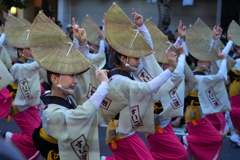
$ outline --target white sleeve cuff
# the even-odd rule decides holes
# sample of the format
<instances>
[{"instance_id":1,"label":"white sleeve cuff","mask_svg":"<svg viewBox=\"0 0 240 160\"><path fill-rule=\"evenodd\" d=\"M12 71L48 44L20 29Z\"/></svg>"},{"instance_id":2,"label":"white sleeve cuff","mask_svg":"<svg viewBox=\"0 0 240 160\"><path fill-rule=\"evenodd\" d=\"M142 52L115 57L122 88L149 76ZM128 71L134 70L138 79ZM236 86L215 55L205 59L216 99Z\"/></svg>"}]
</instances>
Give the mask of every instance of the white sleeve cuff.
<instances>
[{"instance_id":1,"label":"white sleeve cuff","mask_svg":"<svg viewBox=\"0 0 240 160\"><path fill-rule=\"evenodd\" d=\"M99 49L105 52L105 44L104 40L100 40L100 44Z\"/></svg>"},{"instance_id":2,"label":"white sleeve cuff","mask_svg":"<svg viewBox=\"0 0 240 160\"><path fill-rule=\"evenodd\" d=\"M218 47L217 46L217 40L214 40L212 39L211 43L214 48Z\"/></svg>"},{"instance_id":3,"label":"white sleeve cuff","mask_svg":"<svg viewBox=\"0 0 240 160\"><path fill-rule=\"evenodd\" d=\"M223 50L222 52L223 52L225 56L229 56L228 55L231 49L233 43L234 42L230 40L230 42L229 40L226 46Z\"/></svg>"},{"instance_id":4,"label":"white sleeve cuff","mask_svg":"<svg viewBox=\"0 0 240 160\"><path fill-rule=\"evenodd\" d=\"M225 76L227 67L226 66L226 61L227 63L226 59L223 59L221 63L220 69L219 69L218 73L220 73L224 78Z\"/></svg>"},{"instance_id":5,"label":"white sleeve cuff","mask_svg":"<svg viewBox=\"0 0 240 160\"><path fill-rule=\"evenodd\" d=\"M150 81L148 82L150 86L151 91L153 92L155 91L163 85L172 75L172 74L169 69L166 69L166 70L156 77Z\"/></svg>"}]
</instances>

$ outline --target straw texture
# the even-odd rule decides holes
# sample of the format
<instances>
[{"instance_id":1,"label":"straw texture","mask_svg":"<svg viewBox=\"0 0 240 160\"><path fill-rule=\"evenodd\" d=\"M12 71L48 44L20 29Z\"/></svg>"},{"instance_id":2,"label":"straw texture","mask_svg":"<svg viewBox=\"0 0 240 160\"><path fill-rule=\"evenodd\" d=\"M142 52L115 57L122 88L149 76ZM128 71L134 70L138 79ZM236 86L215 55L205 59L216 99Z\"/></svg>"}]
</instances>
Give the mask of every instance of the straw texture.
<instances>
[{"instance_id":1,"label":"straw texture","mask_svg":"<svg viewBox=\"0 0 240 160\"><path fill-rule=\"evenodd\" d=\"M219 59L217 55L217 52L215 48L208 44L212 43L210 42L212 41L208 39L203 35L193 26L188 28L186 38L186 44L188 48L188 49L192 56L199 60L204 61L215 61Z\"/></svg>"},{"instance_id":2,"label":"straw texture","mask_svg":"<svg viewBox=\"0 0 240 160\"><path fill-rule=\"evenodd\" d=\"M28 27L31 28L31 23L27 20L24 18L23 17L19 18L20 21Z\"/></svg>"},{"instance_id":3,"label":"straw texture","mask_svg":"<svg viewBox=\"0 0 240 160\"><path fill-rule=\"evenodd\" d=\"M138 58L143 57L149 55L154 52L150 46L138 31L137 26L134 24L132 22L120 7L115 3L110 7L110 8L106 16L105 23L105 32L107 39L108 43L117 51L122 54L126 56Z\"/></svg>"},{"instance_id":4,"label":"straw texture","mask_svg":"<svg viewBox=\"0 0 240 160\"><path fill-rule=\"evenodd\" d=\"M6 39L10 45L11 45L18 48L29 48L29 34L30 30L29 26L28 26L23 23L17 18L11 15L9 15L9 16L6 23L5 29Z\"/></svg>"},{"instance_id":5,"label":"straw texture","mask_svg":"<svg viewBox=\"0 0 240 160\"><path fill-rule=\"evenodd\" d=\"M200 33L204 35L207 39L212 40L212 30L199 18L198 18L194 25L195 29L196 27ZM224 44L221 42L222 41L218 39L217 41L217 45L216 48L224 48Z\"/></svg>"},{"instance_id":6,"label":"straw texture","mask_svg":"<svg viewBox=\"0 0 240 160\"><path fill-rule=\"evenodd\" d=\"M56 73L65 74L74 74L82 72L88 70L90 67L90 63L79 50L76 49L76 47L68 36L54 23L41 11L35 18L31 28L30 36L29 41L30 39L30 48L35 61L45 69Z\"/></svg>"},{"instance_id":7,"label":"straw texture","mask_svg":"<svg viewBox=\"0 0 240 160\"><path fill-rule=\"evenodd\" d=\"M229 34L233 36L233 43L238 46L240 46L240 26L234 21L232 21L229 26L228 30Z\"/></svg>"},{"instance_id":8,"label":"straw texture","mask_svg":"<svg viewBox=\"0 0 240 160\"><path fill-rule=\"evenodd\" d=\"M82 23L82 26L85 30L87 34L87 41L94 45L95 45L99 46L100 40L98 37L97 30L100 28L97 25L89 15L87 15L84 19Z\"/></svg>"},{"instance_id":9,"label":"straw texture","mask_svg":"<svg viewBox=\"0 0 240 160\"><path fill-rule=\"evenodd\" d=\"M148 29L150 33L154 47L155 52L154 55L157 61L161 63L168 63L168 61L165 51L166 53L166 49L167 50L171 43L168 39L167 36L164 35L152 21L148 19L144 23L145 25ZM176 52L176 50L173 45L169 48L170 52Z\"/></svg>"}]
</instances>

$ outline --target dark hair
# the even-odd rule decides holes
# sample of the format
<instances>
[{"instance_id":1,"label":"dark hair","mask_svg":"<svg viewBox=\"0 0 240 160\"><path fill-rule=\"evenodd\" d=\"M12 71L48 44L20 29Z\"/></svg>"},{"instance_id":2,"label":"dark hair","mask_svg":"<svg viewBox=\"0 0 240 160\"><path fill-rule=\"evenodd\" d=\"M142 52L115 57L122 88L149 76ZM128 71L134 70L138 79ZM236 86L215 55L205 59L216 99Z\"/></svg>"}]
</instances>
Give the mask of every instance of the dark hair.
<instances>
[{"instance_id":1,"label":"dark hair","mask_svg":"<svg viewBox=\"0 0 240 160\"><path fill-rule=\"evenodd\" d=\"M51 89L52 86L51 75L53 75L53 74L59 77L60 77L60 74L59 73L55 73L50 71L47 71L47 77L48 83Z\"/></svg>"},{"instance_id":2,"label":"dark hair","mask_svg":"<svg viewBox=\"0 0 240 160\"><path fill-rule=\"evenodd\" d=\"M121 59L120 61L121 56L124 56L126 58L128 57L116 51L115 58L116 62L116 66L117 64L119 66L121 63Z\"/></svg>"},{"instance_id":3,"label":"dark hair","mask_svg":"<svg viewBox=\"0 0 240 160\"><path fill-rule=\"evenodd\" d=\"M23 49L19 48L17 48L17 53L18 59L20 56L18 51L20 51L18 50L23 51Z\"/></svg>"}]
</instances>

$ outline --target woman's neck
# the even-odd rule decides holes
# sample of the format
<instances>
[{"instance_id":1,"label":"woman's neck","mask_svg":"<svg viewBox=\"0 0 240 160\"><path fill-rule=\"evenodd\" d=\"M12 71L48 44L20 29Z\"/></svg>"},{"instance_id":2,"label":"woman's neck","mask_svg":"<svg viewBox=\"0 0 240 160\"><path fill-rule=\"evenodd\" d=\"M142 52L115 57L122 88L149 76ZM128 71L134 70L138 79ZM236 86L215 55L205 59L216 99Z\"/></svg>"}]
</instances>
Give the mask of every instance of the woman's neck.
<instances>
[{"instance_id":1,"label":"woman's neck","mask_svg":"<svg viewBox=\"0 0 240 160\"><path fill-rule=\"evenodd\" d=\"M204 72L204 71L203 67L202 67L198 65L197 66L194 71Z\"/></svg>"},{"instance_id":2,"label":"woman's neck","mask_svg":"<svg viewBox=\"0 0 240 160\"><path fill-rule=\"evenodd\" d=\"M67 100L67 96L65 95L60 91L61 89L56 86L56 88L52 88L51 96L55 96L63 98Z\"/></svg>"},{"instance_id":3,"label":"woman's neck","mask_svg":"<svg viewBox=\"0 0 240 160\"><path fill-rule=\"evenodd\" d=\"M130 74L131 74L131 70L130 72L125 65L126 64L122 64L117 67L117 68L125 71Z\"/></svg>"},{"instance_id":4,"label":"woman's neck","mask_svg":"<svg viewBox=\"0 0 240 160\"><path fill-rule=\"evenodd\" d=\"M27 59L24 57L22 56L17 59L25 63L27 62Z\"/></svg>"}]
</instances>

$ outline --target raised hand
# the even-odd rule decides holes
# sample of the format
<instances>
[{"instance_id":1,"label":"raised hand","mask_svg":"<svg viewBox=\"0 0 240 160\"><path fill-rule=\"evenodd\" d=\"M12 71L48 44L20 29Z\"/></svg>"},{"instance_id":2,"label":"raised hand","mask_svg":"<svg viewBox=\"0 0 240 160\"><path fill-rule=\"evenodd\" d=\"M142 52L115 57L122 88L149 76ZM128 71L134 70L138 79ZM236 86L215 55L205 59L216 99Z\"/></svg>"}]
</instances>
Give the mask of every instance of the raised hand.
<instances>
[{"instance_id":1,"label":"raised hand","mask_svg":"<svg viewBox=\"0 0 240 160\"><path fill-rule=\"evenodd\" d=\"M175 52L171 52L168 50L167 49L166 54L168 61L169 65L168 69L172 72L175 70L176 66L177 56Z\"/></svg>"},{"instance_id":2,"label":"raised hand","mask_svg":"<svg viewBox=\"0 0 240 160\"><path fill-rule=\"evenodd\" d=\"M54 24L55 22L55 18L53 17L51 18L50 16L49 18Z\"/></svg>"},{"instance_id":3,"label":"raised hand","mask_svg":"<svg viewBox=\"0 0 240 160\"><path fill-rule=\"evenodd\" d=\"M183 39L185 38L187 30L187 27L185 26L184 25L181 20L180 20L178 28L178 33L180 38Z\"/></svg>"},{"instance_id":4,"label":"raised hand","mask_svg":"<svg viewBox=\"0 0 240 160\"><path fill-rule=\"evenodd\" d=\"M107 72L110 72L107 70L98 70L98 69L97 67L95 74L96 72L96 77L98 81L103 82L107 82L108 84L109 80L107 74Z\"/></svg>"},{"instance_id":5,"label":"raised hand","mask_svg":"<svg viewBox=\"0 0 240 160\"><path fill-rule=\"evenodd\" d=\"M228 41L233 41L233 36L229 34L229 33L228 31L227 37Z\"/></svg>"},{"instance_id":6,"label":"raised hand","mask_svg":"<svg viewBox=\"0 0 240 160\"><path fill-rule=\"evenodd\" d=\"M141 27L143 24L143 16L137 13L133 7L132 9L133 13L132 14L133 20L134 18L135 24L139 27Z\"/></svg>"},{"instance_id":7,"label":"raised hand","mask_svg":"<svg viewBox=\"0 0 240 160\"><path fill-rule=\"evenodd\" d=\"M7 20L9 15L3 10L2 9L3 17L6 21Z\"/></svg>"},{"instance_id":8,"label":"raised hand","mask_svg":"<svg viewBox=\"0 0 240 160\"><path fill-rule=\"evenodd\" d=\"M218 48L216 54L217 52L217 54L220 60L221 59L225 59L226 58L224 53L219 49L221 48Z\"/></svg>"},{"instance_id":9,"label":"raised hand","mask_svg":"<svg viewBox=\"0 0 240 160\"><path fill-rule=\"evenodd\" d=\"M72 18L72 24L74 37L75 36L79 42L79 45L82 46L86 46L87 44L87 35L84 29L83 28L79 28L79 25L75 22L75 18Z\"/></svg>"},{"instance_id":10,"label":"raised hand","mask_svg":"<svg viewBox=\"0 0 240 160\"><path fill-rule=\"evenodd\" d=\"M1 30L2 28L2 33L4 33L5 27L2 23Z\"/></svg>"},{"instance_id":11,"label":"raised hand","mask_svg":"<svg viewBox=\"0 0 240 160\"><path fill-rule=\"evenodd\" d=\"M104 25L106 17L107 13L104 13L103 15L102 22Z\"/></svg>"},{"instance_id":12,"label":"raised hand","mask_svg":"<svg viewBox=\"0 0 240 160\"><path fill-rule=\"evenodd\" d=\"M212 31L212 38L213 40L217 40L219 35L219 32L217 26L215 25Z\"/></svg>"},{"instance_id":13,"label":"raised hand","mask_svg":"<svg viewBox=\"0 0 240 160\"><path fill-rule=\"evenodd\" d=\"M182 54L186 54L182 45L178 44L175 46L174 46L177 51L177 53Z\"/></svg>"},{"instance_id":14,"label":"raised hand","mask_svg":"<svg viewBox=\"0 0 240 160\"><path fill-rule=\"evenodd\" d=\"M223 35L222 34L223 29L221 28L220 23L219 23L217 27L217 32L218 30L219 35Z\"/></svg>"},{"instance_id":15,"label":"raised hand","mask_svg":"<svg viewBox=\"0 0 240 160\"><path fill-rule=\"evenodd\" d=\"M100 28L99 27L97 31L98 37L100 40L104 40L104 38L102 32Z\"/></svg>"}]
</instances>

